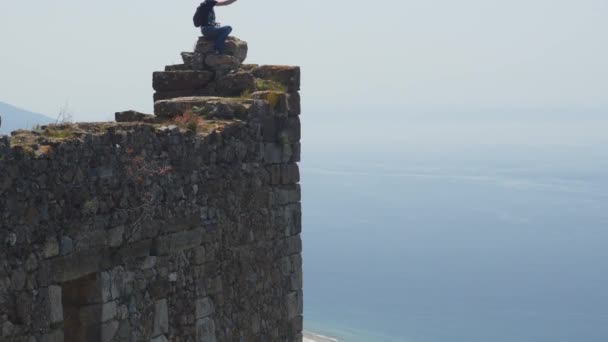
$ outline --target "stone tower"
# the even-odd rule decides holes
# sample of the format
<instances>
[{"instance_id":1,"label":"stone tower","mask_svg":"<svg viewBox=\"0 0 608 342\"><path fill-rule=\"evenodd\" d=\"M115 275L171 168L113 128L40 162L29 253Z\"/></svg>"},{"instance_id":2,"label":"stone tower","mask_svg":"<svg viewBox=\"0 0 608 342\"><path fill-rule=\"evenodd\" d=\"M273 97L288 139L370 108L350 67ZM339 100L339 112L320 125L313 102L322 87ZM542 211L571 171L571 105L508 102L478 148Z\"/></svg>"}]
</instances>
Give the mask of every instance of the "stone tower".
<instances>
[{"instance_id":1,"label":"stone tower","mask_svg":"<svg viewBox=\"0 0 608 342\"><path fill-rule=\"evenodd\" d=\"M169 66L153 75L155 116L129 111L116 114L117 122L89 124L81 123L44 126L35 131L14 131L11 137L0 137L0 340L10 342L121 341L231 341L301 341L303 300L302 284L301 199L299 182L300 138L299 67L244 65L248 44L235 38L228 39L226 56L210 54L211 44L200 38L194 52L182 53L184 64Z\"/></svg>"}]
</instances>

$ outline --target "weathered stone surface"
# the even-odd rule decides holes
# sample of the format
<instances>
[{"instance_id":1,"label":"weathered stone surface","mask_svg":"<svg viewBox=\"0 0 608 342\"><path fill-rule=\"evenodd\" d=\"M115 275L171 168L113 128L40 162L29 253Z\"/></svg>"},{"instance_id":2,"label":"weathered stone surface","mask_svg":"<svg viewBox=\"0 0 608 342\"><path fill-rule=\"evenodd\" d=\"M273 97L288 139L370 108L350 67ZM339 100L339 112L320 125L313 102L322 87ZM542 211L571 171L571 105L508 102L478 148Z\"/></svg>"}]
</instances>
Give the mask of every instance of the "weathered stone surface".
<instances>
[{"instance_id":1,"label":"weathered stone surface","mask_svg":"<svg viewBox=\"0 0 608 342\"><path fill-rule=\"evenodd\" d=\"M25 285L27 275L25 271L22 269L17 269L12 271L12 274L10 274L11 286L12 290L19 291L23 289Z\"/></svg>"},{"instance_id":2,"label":"weathered stone surface","mask_svg":"<svg viewBox=\"0 0 608 342\"><path fill-rule=\"evenodd\" d=\"M107 232L107 241L109 246L112 247L118 247L123 244L124 236L124 230L125 230L124 226L118 226L118 227L111 229Z\"/></svg>"},{"instance_id":3,"label":"weathered stone surface","mask_svg":"<svg viewBox=\"0 0 608 342\"><path fill-rule=\"evenodd\" d=\"M203 97L185 97L168 100L157 101L154 107L156 115L160 117L173 117L184 114L185 112L194 110L203 117L210 117L226 119L242 118L246 118L248 111L251 106L250 101L237 98Z\"/></svg>"},{"instance_id":4,"label":"weathered stone surface","mask_svg":"<svg viewBox=\"0 0 608 342\"><path fill-rule=\"evenodd\" d=\"M192 70L197 71L206 69L205 62L206 54L195 52L182 52L181 55L182 59L187 70Z\"/></svg>"},{"instance_id":5,"label":"weathered stone surface","mask_svg":"<svg viewBox=\"0 0 608 342\"><path fill-rule=\"evenodd\" d=\"M183 71L192 70L185 64L177 64L175 65L170 65L166 66L164 71Z\"/></svg>"},{"instance_id":6,"label":"weathered stone surface","mask_svg":"<svg viewBox=\"0 0 608 342\"><path fill-rule=\"evenodd\" d=\"M217 338L215 330L215 323L213 319L206 317L207 318L200 319L196 321L196 330L197 336L196 342L217 342Z\"/></svg>"},{"instance_id":7,"label":"weathered stone surface","mask_svg":"<svg viewBox=\"0 0 608 342\"><path fill-rule=\"evenodd\" d=\"M117 316L118 311L117 310L117 302L115 301L111 301L113 302L109 302L102 304L101 305L101 322L106 322L110 320L115 319Z\"/></svg>"},{"instance_id":8,"label":"weathered stone surface","mask_svg":"<svg viewBox=\"0 0 608 342\"><path fill-rule=\"evenodd\" d=\"M104 258L107 258L107 254L101 253L99 251L89 250L70 254L66 256L50 259L41 264L42 269L40 275L42 278L38 281L44 284L50 282L54 282L58 283L73 280L90 274L98 270L102 267Z\"/></svg>"},{"instance_id":9,"label":"weathered stone surface","mask_svg":"<svg viewBox=\"0 0 608 342\"><path fill-rule=\"evenodd\" d=\"M166 72L155 72L153 75L153 88L157 91L169 91L182 90L196 88L202 88L209 84L214 79L214 74L209 71L172 71Z\"/></svg>"},{"instance_id":10,"label":"weathered stone surface","mask_svg":"<svg viewBox=\"0 0 608 342\"><path fill-rule=\"evenodd\" d=\"M118 122L153 122L154 116L152 115L146 114L131 110L128 111L118 112L115 113L115 121Z\"/></svg>"},{"instance_id":11,"label":"weathered stone surface","mask_svg":"<svg viewBox=\"0 0 608 342\"><path fill-rule=\"evenodd\" d=\"M239 96L247 91L251 91L255 89L255 80L254 76L250 73L244 72L235 72L222 77L217 80L216 91L219 96Z\"/></svg>"},{"instance_id":12,"label":"weathered stone surface","mask_svg":"<svg viewBox=\"0 0 608 342\"><path fill-rule=\"evenodd\" d=\"M286 304L287 302L287 316L290 321L296 318L301 315L303 308L303 296L301 291L295 291L288 294Z\"/></svg>"},{"instance_id":13,"label":"weathered stone surface","mask_svg":"<svg viewBox=\"0 0 608 342\"><path fill-rule=\"evenodd\" d=\"M211 90L207 87L205 88L189 89L183 90L169 91L155 92L153 96L154 102L171 99L183 97L190 97L213 96L217 95L214 86Z\"/></svg>"},{"instance_id":14,"label":"weathered stone surface","mask_svg":"<svg viewBox=\"0 0 608 342\"><path fill-rule=\"evenodd\" d=\"M65 255L70 254L73 250L73 240L68 236L63 236L61 240L61 245L60 247L61 255Z\"/></svg>"},{"instance_id":15,"label":"weathered stone surface","mask_svg":"<svg viewBox=\"0 0 608 342\"><path fill-rule=\"evenodd\" d=\"M299 182L300 181L300 177L299 166L295 163L290 163L292 164L284 165L281 168L281 183L284 184L295 184Z\"/></svg>"},{"instance_id":16,"label":"weathered stone surface","mask_svg":"<svg viewBox=\"0 0 608 342\"><path fill-rule=\"evenodd\" d=\"M51 324L55 324L63 321L63 313L62 292L61 287L54 285L48 287L49 304L50 312L49 317Z\"/></svg>"},{"instance_id":17,"label":"weathered stone surface","mask_svg":"<svg viewBox=\"0 0 608 342\"><path fill-rule=\"evenodd\" d=\"M154 309L154 321L153 336L157 336L161 334L167 333L169 330L168 313L167 300L163 299L155 302Z\"/></svg>"},{"instance_id":18,"label":"weathered stone surface","mask_svg":"<svg viewBox=\"0 0 608 342\"><path fill-rule=\"evenodd\" d=\"M301 114L300 94L297 92L293 92L288 94L288 114L291 116L296 116Z\"/></svg>"},{"instance_id":19,"label":"weathered stone surface","mask_svg":"<svg viewBox=\"0 0 608 342\"><path fill-rule=\"evenodd\" d=\"M42 253L44 258L51 258L56 256L59 255L59 244L56 238L54 237L50 237L44 244Z\"/></svg>"},{"instance_id":20,"label":"weathered stone surface","mask_svg":"<svg viewBox=\"0 0 608 342\"><path fill-rule=\"evenodd\" d=\"M108 302L113 300L114 296L112 292L112 288L113 284L111 273L106 271L100 273L97 277L97 283L94 291L98 293L102 302Z\"/></svg>"},{"instance_id":21,"label":"weathered stone surface","mask_svg":"<svg viewBox=\"0 0 608 342\"><path fill-rule=\"evenodd\" d=\"M244 62L247 56L248 46L246 42L239 39L231 36L226 40L225 49L225 54L235 57L240 63ZM209 40L204 37L200 37L197 43L195 48L195 52L203 54L209 54L213 53L215 49L213 41Z\"/></svg>"},{"instance_id":22,"label":"weathered stone surface","mask_svg":"<svg viewBox=\"0 0 608 342\"><path fill-rule=\"evenodd\" d=\"M217 71L226 71L235 70L241 65L238 59L229 55L222 55L212 54L206 56L204 61L206 69Z\"/></svg>"},{"instance_id":23,"label":"weathered stone surface","mask_svg":"<svg viewBox=\"0 0 608 342\"><path fill-rule=\"evenodd\" d=\"M253 72L255 77L263 79L275 81L281 83L287 87L288 92L296 92L300 90L300 68L295 66L283 66L269 65L259 66L260 67L255 68Z\"/></svg>"},{"instance_id":24,"label":"weathered stone surface","mask_svg":"<svg viewBox=\"0 0 608 342\"><path fill-rule=\"evenodd\" d=\"M251 94L251 97L255 99L260 99L266 101L275 112L281 114L287 114L289 110L288 107L288 94L276 91L259 91Z\"/></svg>"},{"instance_id":25,"label":"weathered stone surface","mask_svg":"<svg viewBox=\"0 0 608 342\"><path fill-rule=\"evenodd\" d=\"M203 228L198 228L190 231L179 232L159 237L155 244L154 250L157 255L163 255L172 254L187 249L191 249L200 245L201 245L203 237Z\"/></svg>"},{"instance_id":26,"label":"weathered stone surface","mask_svg":"<svg viewBox=\"0 0 608 342\"><path fill-rule=\"evenodd\" d=\"M198 299L196 302L196 313L195 318L198 319L204 318L210 316L214 313L214 308L212 300L208 297L206 297L202 299Z\"/></svg>"},{"instance_id":27,"label":"weathered stone surface","mask_svg":"<svg viewBox=\"0 0 608 342\"><path fill-rule=\"evenodd\" d=\"M115 320L111 320L113 321L106 322L102 324L101 329L101 342L111 342L114 338L115 337L119 327L119 322Z\"/></svg>"}]
</instances>

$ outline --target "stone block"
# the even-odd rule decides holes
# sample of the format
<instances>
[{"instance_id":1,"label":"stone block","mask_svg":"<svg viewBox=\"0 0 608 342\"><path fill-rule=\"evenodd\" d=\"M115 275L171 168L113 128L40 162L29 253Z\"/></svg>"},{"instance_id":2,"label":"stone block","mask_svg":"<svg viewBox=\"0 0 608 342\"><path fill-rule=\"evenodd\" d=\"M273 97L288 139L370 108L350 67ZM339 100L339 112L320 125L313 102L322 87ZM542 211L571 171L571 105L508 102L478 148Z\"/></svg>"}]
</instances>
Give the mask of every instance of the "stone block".
<instances>
[{"instance_id":1,"label":"stone block","mask_svg":"<svg viewBox=\"0 0 608 342\"><path fill-rule=\"evenodd\" d=\"M118 311L117 310L118 306L116 301L113 301L101 304L101 322L105 322L116 318L117 316Z\"/></svg>"},{"instance_id":2,"label":"stone block","mask_svg":"<svg viewBox=\"0 0 608 342\"><path fill-rule=\"evenodd\" d=\"M288 115L291 116L297 116L301 114L301 98L299 93L297 92L292 92L288 94Z\"/></svg>"},{"instance_id":3,"label":"stone block","mask_svg":"<svg viewBox=\"0 0 608 342\"><path fill-rule=\"evenodd\" d=\"M290 327L291 335L293 335L297 336L297 334L301 334L302 332L304 327L303 316L299 316L290 321Z\"/></svg>"},{"instance_id":4,"label":"stone block","mask_svg":"<svg viewBox=\"0 0 608 342\"><path fill-rule=\"evenodd\" d=\"M267 173L268 171L270 185L277 185L281 184L281 165L271 165L267 167Z\"/></svg>"},{"instance_id":5,"label":"stone block","mask_svg":"<svg viewBox=\"0 0 608 342\"><path fill-rule=\"evenodd\" d=\"M293 272L292 263L290 257L285 257L281 259L279 263L282 274L286 276L291 274Z\"/></svg>"},{"instance_id":6,"label":"stone block","mask_svg":"<svg viewBox=\"0 0 608 342\"><path fill-rule=\"evenodd\" d=\"M300 290L303 288L303 274L300 269L300 271L294 273L290 275L290 280L291 290L295 291Z\"/></svg>"},{"instance_id":7,"label":"stone block","mask_svg":"<svg viewBox=\"0 0 608 342\"><path fill-rule=\"evenodd\" d=\"M11 289L15 291L20 291L24 288L26 281L27 275L25 271L23 269L19 268L20 269L13 270L11 276L10 274L11 285Z\"/></svg>"},{"instance_id":8,"label":"stone block","mask_svg":"<svg viewBox=\"0 0 608 342\"><path fill-rule=\"evenodd\" d=\"M107 231L107 237L108 245L111 247L118 247L123 244L124 232L124 226L121 226L114 228Z\"/></svg>"},{"instance_id":9,"label":"stone block","mask_svg":"<svg viewBox=\"0 0 608 342\"><path fill-rule=\"evenodd\" d=\"M214 79L214 73L207 71L172 71L170 72L155 72L153 75L153 88L157 91L175 91L202 88L208 85Z\"/></svg>"},{"instance_id":10,"label":"stone block","mask_svg":"<svg viewBox=\"0 0 608 342\"><path fill-rule=\"evenodd\" d=\"M205 263L206 261L206 251L204 246L200 246L200 247L195 248L193 252L193 261L195 265L201 265Z\"/></svg>"},{"instance_id":11,"label":"stone block","mask_svg":"<svg viewBox=\"0 0 608 342\"><path fill-rule=\"evenodd\" d=\"M284 125L282 128L280 135L280 141L283 143L298 143L301 138L301 125L299 117L291 117L284 121Z\"/></svg>"},{"instance_id":12,"label":"stone block","mask_svg":"<svg viewBox=\"0 0 608 342\"><path fill-rule=\"evenodd\" d=\"M281 183L285 185L298 183L300 180L300 175L299 168L298 164L294 163L290 163L292 164L285 165L281 165L280 167Z\"/></svg>"},{"instance_id":13,"label":"stone block","mask_svg":"<svg viewBox=\"0 0 608 342\"><path fill-rule=\"evenodd\" d=\"M302 251L302 242L301 238L298 234L297 236L293 236L286 239L285 242L286 251L286 255L291 255L300 254Z\"/></svg>"},{"instance_id":14,"label":"stone block","mask_svg":"<svg viewBox=\"0 0 608 342\"><path fill-rule=\"evenodd\" d=\"M163 71L183 71L192 70L185 64L177 64L173 65L169 65L165 66L165 70Z\"/></svg>"},{"instance_id":15,"label":"stone block","mask_svg":"<svg viewBox=\"0 0 608 342\"><path fill-rule=\"evenodd\" d=\"M292 158L293 160L294 151L293 149L294 145L284 142L282 145L282 150L281 163L288 163L293 162Z\"/></svg>"},{"instance_id":16,"label":"stone block","mask_svg":"<svg viewBox=\"0 0 608 342\"><path fill-rule=\"evenodd\" d=\"M291 156L289 160L290 163L296 163L300 161L301 159L301 143L291 144Z\"/></svg>"},{"instance_id":17,"label":"stone block","mask_svg":"<svg viewBox=\"0 0 608 342\"><path fill-rule=\"evenodd\" d=\"M288 114L288 94L278 91L257 91L250 96L255 99L260 99L266 101L274 112L280 114Z\"/></svg>"},{"instance_id":18,"label":"stone block","mask_svg":"<svg viewBox=\"0 0 608 342\"><path fill-rule=\"evenodd\" d=\"M159 237L156 241L153 249L156 255L166 255L193 248L201 245L202 242L203 228L198 228L193 230L175 233Z\"/></svg>"},{"instance_id":19,"label":"stone block","mask_svg":"<svg viewBox=\"0 0 608 342\"><path fill-rule=\"evenodd\" d=\"M224 71L224 72L238 69L240 65L239 60L229 55L220 55L212 54L205 57L205 67L207 70L218 71Z\"/></svg>"},{"instance_id":20,"label":"stone block","mask_svg":"<svg viewBox=\"0 0 608 342\"><path fill-rule=\"evenodd\" d=\"M167 338L163 335L158 336L151 339L150 338L150 342L168 342Z\"/></svg>"},{"instance_id":21,"label":"stone block","mask_svg":"<svg viewBox=\"0 0 608 342\"><path fill-rule=\"evenodd\" d=\"M279 134L280 124L279 120L275 117L270 116L265 118L261 120L261 135L263 140L267 142L280 143L279 138Z\"/></svg>"},{"instance_id":22,"label":"stone block","mask_svg":"<svg viewBox=\"0 0 608 342\"><path fill-rule=\"evenodd\" d=\"M145 258L141 264L140 268L141 270L145 270L154 268L156 264L157 258L156 256L149 256Z\"/></svg>"},{"instance_id":23,"label":"stone block","mask_svg":"<svg viewBox=\"0 0 608 342\"><path fill-rule=\"evenodd\" d=\"M149 114L146 114L131 110L128 111L118 112L115 113L115 121L118 122L151 122L154 120L154 116Z\"/></svg>"},{"instance_id":24,"label":"stone block","mask_svg":"<svg viewBox=\"0 0 608 342\"><path fill-rule=\"evenodd\" d=\"M206 54L201 53L197 52L191 53L193 52L182 52L181 55L183 61L186 69L191 70L205 70L205 65L204 61L205 61Z\"/></svg>"},{"instance_id":25,"label":"stone block","mask_svg":"<svg viewBox=\"0 0 608 342\"><path fill-rule=\"evenodd\" d=\"M166 100L157 101L154 105L155 115L162 117L173 117L181 115L196 108L198 113L205 118L232 119L237 118L247 118L251 105L248 100L237 98L205 97L183 97Z\"/></svg>"},{"instance_id":26,"label":"stone block","mask_svg":"<svg viewBox=\"0 0 608 342\"><path fill-rule=\"evenodd\" d=\"M114 320L107 322L103 323L100 330L101 336L101 342L111 342L117 334L119 326L119 322L115 320Z\"/></svg>"},{"instance_id":27,"label":"stone block","mask_svg":"<svg viewBox=\"0 0 608 342\"><path fill-rule=\"evenodd\" d=\"M51 258L59 255L59 244L56 238L55 237L51 237L43 244L42 254L44 258Z\"/></svg>"},{"instance_id":28,"label":"stone block","mask_svg":"<svg viewBox=\"0 0 608 342\"><path fill-rule=\"evenodd\" d=\"M265 144L264 145L264 161L268 163L277 164L279 164L283 162L283 145L278 143L267 143Z\"/></svg>"},{"instance_id":29,"label":"stone block","mask_svg":"<svg viewBox=\"0 0 608 342\"><path fill-rule=\"evenodd\" d=\"M202 299L197 299L195 305L195 318L197 319L201 319L210 316L215 312L214 307L212 300L208 297L206 297Z\"/></svg>"},{"instance_id":30,"label":"stone block","mask_svg":"<svg viewBox=\"0 0 608 342\"><path fill-rule=\"evenodd\" d=\"M210 96L214 96L217 94L214 87L212 82L211 84L204 88L172 91L155 92L153 96L153 101L155 102L163 100L166 100L183 97L193 97Z\"/></svg>"},{"instance_id":31,"label":"stone block","mask_svg":"<svg viewBox=\"0 0 608 342\"><path fill-rule=\"evenodd\" d=\"M286 298L286 302L287 316L288 320L292 320L302 315L303 311L303 297L301 291L293 291L288 294Z\"/></svg>"},{"instance_id":32,"label":"stone block","mask_svg":"<svg viewBox=\"0 0 608 342\"><path fill-rule=\"evenodd\" d=\"M288 237L300 234L302 231L302 220L301 203L295 203L284 206L282 215L284 219L285 229L285 236Z\"/></svg>"},{"instance_id":33,"label":"stone block","mask_svg":"<svg viewBox=\"0 0 608 342\"><path fill-rule=\"evenodd\" d=\"M217 339L215 329L215 324L214 320L208 317L201 319L196 320L196 342L217 342Z\"/></svg>"},{"instance_id":34,"label":"stone block","mask_svg":"<svg viewBox=\"0 0 608 342\"><path fill-rule=\"evenodd\" d=\"M253 72L255 77L267 80L278 82L286 86L288 92L296 92L300 90L300 67L294 66L265 65L264 65L255 68Z\"/></svg>"},{"instance_id":35,"label":"stone block","mask_svg":"<svg viewBox=\"0 0 608 342\"><path fill-rule=\"evenodd\" d=\"M167 300L163 299L155 302L154 307L154 319L153 332L153 336L159 336L157 335L168 333L169 329L168 313Z\"/></svg>"},{"instance_id":36,"label":"stone block","mask_svg":"<svg viewBox=\"0 0 608 342\"><path fill-rule=\"evenodd\" d=\"M98 274L96 278L96 284L95 289L100 295L101 302L108 302L114 299L112 291L113 281L112 281L110 272L105 271ZM98 296L93 296L96 297Z\"/></svg>"},{"instance_id":37,"label":"stone block","mask_svg":"<svg viewBox=\"0 0 608 342\"><path fill-rule=\"evenodd\" d=\"M229 36L226 41L224 54L235 57L240 63L244 62L247 56L248 50L248 46L246 42L232 36ZM204 37L200 37L196 45L195 50L196 53L207 54L213 53L215 49L213 41L209 40Z\"/></svg>"},{"instance_id":38,"label":"stone block","mask_svg":"<svg viewBox=\"0 0 608 342\"><path fill-rule=\"evenodd\" d=\"M76 279L95 272L101 268L103 262L112 259L103 251L93 249L76 252L69 255L47 260L41 263L41 269L38 280L40 284L61 283Z\"/></svg>"},{"instance_id":39,"label":"stone block","mask_svg":"<svg viewBox=\"0 0 608 342\"><path fill-rule=\"evenodd\" d=\"M50 310L49 315L50 323L55 324L59 323L63 321L63 311L62 294L62 290L60 286L54 285L48 286L48 292L49 308Z\"/></svg>"},{"instance_id":40,"label":"stone block","mask_svg":"<svg viewBox=\"0 0 608 342\"><path fill-rule=\"evenodd\" d=\"M148 239L128 244L123 244L117 251L113 253L113 262L116 264L120 264L126 259L142 257L148 256L153 246L153 239Z\"/></svg>"},{"instance_id":41,"label":"stone block","mask_svg":"<svg viewBox=\"0 0 608 342\"><path fill-rule=\"evenodd\" d=\"M301 190L298 184L293 185L285 186L275 188L273 192L273 201L274 205L278 205L283 206L289 204L293 204L297 203L301 201Z\"/></svg>"},{"instance_id":42,"label":"stone block","mask_svg":"<svg viewBox=\"0 0 608 342\"><path fill-rule=\"evenodd\" d=\"M246 72L235 72L219 77L216 81L215 89L217 93L216 94L220 96L239 96L248 91L253 91L255 88L255 80L254 76L250 73Z\"/></svg>"}]
</instances>

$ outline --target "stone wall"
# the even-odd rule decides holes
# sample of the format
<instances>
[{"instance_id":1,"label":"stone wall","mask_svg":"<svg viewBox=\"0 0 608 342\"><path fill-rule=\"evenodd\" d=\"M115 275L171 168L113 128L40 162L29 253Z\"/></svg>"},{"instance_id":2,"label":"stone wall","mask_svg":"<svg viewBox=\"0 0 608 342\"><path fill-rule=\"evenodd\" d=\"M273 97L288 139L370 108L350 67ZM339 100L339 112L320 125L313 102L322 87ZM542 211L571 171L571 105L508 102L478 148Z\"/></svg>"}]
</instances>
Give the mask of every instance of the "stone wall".
<instances>
[{"instance_id":1,"label":"stone wall","mask_svg":"<svg viewBox=\"0 0 608 342\"><path fill-rule=\"evenodd\" d=\"M117 113L117 123L51 125L32 131L18 131L0 141L0 340L32 342L113 341L302 341L302 271L301 212L299 179L300 141L299 67L241 65L246 56L246 43L231 38L229 56L205 56L208 43L200 41L194 53L184 53L187 64L167 67L168 71L153 74L156 92L155 116L132 112Z\"/></svg>"}]
</instances>

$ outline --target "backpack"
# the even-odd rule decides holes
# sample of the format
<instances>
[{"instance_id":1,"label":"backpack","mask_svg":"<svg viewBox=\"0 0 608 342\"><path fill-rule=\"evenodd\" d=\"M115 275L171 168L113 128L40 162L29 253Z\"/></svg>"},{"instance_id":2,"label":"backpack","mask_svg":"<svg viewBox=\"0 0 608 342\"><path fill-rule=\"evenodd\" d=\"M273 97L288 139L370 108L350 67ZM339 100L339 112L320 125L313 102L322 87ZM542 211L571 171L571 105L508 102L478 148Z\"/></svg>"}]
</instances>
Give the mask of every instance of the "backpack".
<instances>
[{"instance_id":1,"label":"backpack","mask_svg":"<svg viewBox=\"0 0 608 342\"><path fill-rule=\"evenodd\" d=\"M204 3L201 3L197 9L193 17L193 23L196 28L203 26L205 24L204 22L205 18L204 17L204 11L205 13L204 9L203 11Z\"/></svg>"}]
</instances>

